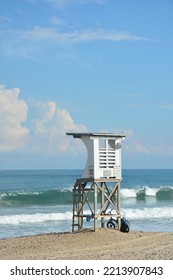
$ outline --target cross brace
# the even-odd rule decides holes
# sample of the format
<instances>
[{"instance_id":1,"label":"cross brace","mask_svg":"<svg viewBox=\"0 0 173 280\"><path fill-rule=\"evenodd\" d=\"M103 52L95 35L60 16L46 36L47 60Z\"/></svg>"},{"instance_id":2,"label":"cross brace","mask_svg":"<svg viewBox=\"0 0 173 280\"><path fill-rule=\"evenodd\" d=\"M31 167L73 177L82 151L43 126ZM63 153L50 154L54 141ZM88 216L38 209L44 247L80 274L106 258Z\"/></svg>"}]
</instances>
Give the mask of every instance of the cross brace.
<instances>
[{"instance_id":1,"label":"cross brace","mask_svg":"<svg viewBox=\"0 0 173 280\"><path fill-rule=\"evenodd\" d=\"M103 178L99 179L87 178L80 178L82 179L77 179L75 184L73 188L73 212L72 231L74 232L76 226L79 231L84 227L85 222L84 217L87 221L93 219L94 223L94 230L96 230L99 219L101 222L101 227L105 227L105 218L109 218L111 216L115 216L118 221L118 228L120 229L121 224L120 203L120 184L121 180L114 178ZM109 210L110 205L112 210L114 210L114 214L109 214L110 208Z\"/></svg>"}]
</instances>

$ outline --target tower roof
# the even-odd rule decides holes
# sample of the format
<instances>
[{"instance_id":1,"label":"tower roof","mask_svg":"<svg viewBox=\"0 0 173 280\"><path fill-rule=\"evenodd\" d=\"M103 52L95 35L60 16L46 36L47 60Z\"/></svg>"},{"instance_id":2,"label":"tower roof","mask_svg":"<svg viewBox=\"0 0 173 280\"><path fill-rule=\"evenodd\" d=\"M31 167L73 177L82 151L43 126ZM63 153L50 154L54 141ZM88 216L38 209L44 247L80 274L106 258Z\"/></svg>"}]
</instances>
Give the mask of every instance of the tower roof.
<instances>
[{"instance_id":1,"label":"tower roof","mask_svg":"<svg viewBox=\"0 0 173 280\"><path fill-rule=\"evenodd\" d=\"M85 132L81 133L73 132L68 132L65 134L70 135L71 135L75 138L81 138L83 136L93 137L106 138L115 138L113 139L117 138L115 139L119 138L123 138L127 137L123 134L106 133L95 133Z\"/></svg>"}]
</instances>

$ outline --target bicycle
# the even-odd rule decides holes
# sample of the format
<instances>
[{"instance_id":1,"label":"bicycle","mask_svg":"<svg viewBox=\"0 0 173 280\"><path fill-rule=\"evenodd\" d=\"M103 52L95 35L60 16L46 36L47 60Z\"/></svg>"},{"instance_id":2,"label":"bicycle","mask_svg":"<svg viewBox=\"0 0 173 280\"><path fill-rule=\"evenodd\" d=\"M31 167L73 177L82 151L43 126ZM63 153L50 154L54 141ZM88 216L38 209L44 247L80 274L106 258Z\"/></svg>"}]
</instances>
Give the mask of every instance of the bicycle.
<instances>
[{"instance_id":1,"label":"bicycle","mask_svg":"<svg viewBox=\"0 0 173 280\"><path fill-rule=\"evenodd\" d=\"M126 232L126 233L130 231L130 222L123 217L121 219L121 224L120 231L122 232ZM107 223L107 228L118 230L118 219L115 220L112 216L109 221ZM111 214L113 209L112 209L107 213L110 214Z\"/></svg>"}]
</instances>

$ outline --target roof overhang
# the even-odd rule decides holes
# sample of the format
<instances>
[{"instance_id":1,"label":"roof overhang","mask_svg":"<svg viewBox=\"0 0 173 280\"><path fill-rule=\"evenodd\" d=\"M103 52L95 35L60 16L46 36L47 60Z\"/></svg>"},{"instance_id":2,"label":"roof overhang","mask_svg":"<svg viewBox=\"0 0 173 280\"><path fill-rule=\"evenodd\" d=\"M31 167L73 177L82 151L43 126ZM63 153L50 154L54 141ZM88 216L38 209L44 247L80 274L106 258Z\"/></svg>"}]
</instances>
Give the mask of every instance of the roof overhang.
<instances>
[{"instance_id":1,"label":"roof overhang","mask_svg":"<svg viewBox=\"0 0 173 280\"><path fill-rule=\"evenodd\" d=\"M123 134L106 133L90 133L88 132L84 133L86 132L82 133L72 132L68 132L65 134L73 136L75 138L82 138L84 136L92 137L103 138L111 138L115 139L116 137L116 139L119 138L123 138L127 137Z\"/></svg>"}]
</instances>

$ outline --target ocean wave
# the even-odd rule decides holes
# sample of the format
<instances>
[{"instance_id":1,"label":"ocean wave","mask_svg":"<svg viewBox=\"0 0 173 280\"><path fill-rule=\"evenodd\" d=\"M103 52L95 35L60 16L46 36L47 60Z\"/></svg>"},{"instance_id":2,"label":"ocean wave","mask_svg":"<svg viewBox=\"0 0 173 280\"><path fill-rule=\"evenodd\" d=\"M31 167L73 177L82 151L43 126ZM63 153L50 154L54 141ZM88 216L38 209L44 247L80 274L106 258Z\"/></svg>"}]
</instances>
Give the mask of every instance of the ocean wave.
<instances>
[{"instance_id":1,"label":"ocean wave","mask_svg":"<svg viewBox=\"0 0 173 280\"><path fill-rule=\"evenodd\" d=\"M21 191L9 192L1 193L0 196L0 207L25 206L28 205L46 205L59 204L57 205L64 204L71 204L72 202L72 191L68 190L64 190L58 189L57 190L37 191Z\"/></svg>"},{"instance_id":2,"label":"ocean wave","mask_svg":"<svg viewBox=\"0 0 173 280\"><path fill-rule=\"evenodd\" d=\"M0 224L8 224L14 225L24 223L40 223L52 221L59 221L72 219L72 212L66 212L64 213L44 213L28 214L12 215L8 215L0 216Z\"/></svg>"},{"instance_id":3,"label":"ocean wave","mask_svg":"<svg viewBox=\"0 0 173 280\"><path fill-rule=\"evenodd\" d=\"M173 218L173 207L164 207L158 208L160 207L156 207L152 208L145 208L141 209L137 208L133 209L129 208L125 209L122 209L122 215L126 217L128 219L143 219L168 218Z\"/></svg>"},{"instance_id":4,"label":"ocean wave","mask_svg":"<svg viewBox=\"0 0 173 280\"><path fill-rule=\"evenodd\" d=\"M121 198L124 199L135 198L138 200L145 200L150 197L154 197L158 200L173 200L173 187L171 186L164 186L156 188L151 188L147 186L144 186L144 187L128 189L127 188L123 189L121 189Z\"/></svg>"},{"instance_id":5,"label":"ocean wave","mask_svg":"<svg viewBox=\"0 0 173 280\"><path fill-rule=\"evenodd\" d=\"M3 225L8 225L29 224L35 224L48 222L72 220L72 211L67 211L64 213L44 213L26 214L8 215L0 216L0 224ZM160 207L150 208L152 207L148 208L144 208L142 209L138 208L132 209L134 208L123 208L121 211L122 216L129 220L129 221L137 219L143 220L144 219L150 220L151 219L156 219L163 218L172 219L173 217L173 207L164 207L158 208ZM90 214L90 213L89 209L88 211L84 211L85 214Z\"/></svg>"},{"instance_id":6,"label":"ocean wave","mask_svg":"<svg viewBox=\"0 0 173 280\"><path fill-rule=\"evenodd\" d=\"M3 192L0 193L0 207L14 207L38 205L68 205L73 203L73 197L72 190L66 189L54 189L56 190L34 191L25 191ZM152 197L159 201L163 200L168 201L173 200L173 186L162 186L157 188L153 188L146 186L143 187L127 189L129 188L121 188L120 194L123 200L133 199L140 200L146 200ZM90 195L91 203L93 200L92 194Z\"/></svg>"}]
</instances>

